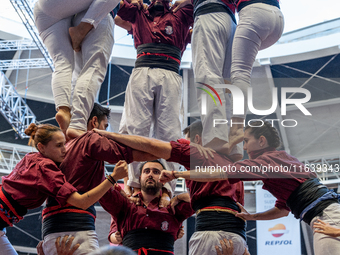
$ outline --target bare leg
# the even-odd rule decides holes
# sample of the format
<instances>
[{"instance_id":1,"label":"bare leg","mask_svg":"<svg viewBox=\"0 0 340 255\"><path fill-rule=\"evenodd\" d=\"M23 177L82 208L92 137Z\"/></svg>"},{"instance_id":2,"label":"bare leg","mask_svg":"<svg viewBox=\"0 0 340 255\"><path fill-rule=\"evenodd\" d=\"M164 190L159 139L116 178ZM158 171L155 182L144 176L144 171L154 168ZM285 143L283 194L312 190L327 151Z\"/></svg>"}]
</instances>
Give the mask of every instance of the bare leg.
<instances>
[{"instance_id":1,"label":"bare leg","mask_svg":"<svg viewBox=\"0 0 340 255\"><path fill-rule=\"evenodd\" d=\"M66 135L66 131L70 123L71 115L70 110L71 109L66 106L60 106L58 109L58 111L55 116L56 120L59 125L59 126L65 135Z\"/></svg>"},{"instance_id":2,"label":"bare leg","mask_svg":"<svg viewBox=\"0 0 340 255\"><path fill-rule=\"evenodd\" d=\"M69 30L70 38L71 36L72 48L75 50L73 51L79 52L81 49L81 44L85 37L88 33L93 27L93 25L89 23L83 22L80 23L80 24L74 27L70 27Z\"/></svg>"}]
</instances>

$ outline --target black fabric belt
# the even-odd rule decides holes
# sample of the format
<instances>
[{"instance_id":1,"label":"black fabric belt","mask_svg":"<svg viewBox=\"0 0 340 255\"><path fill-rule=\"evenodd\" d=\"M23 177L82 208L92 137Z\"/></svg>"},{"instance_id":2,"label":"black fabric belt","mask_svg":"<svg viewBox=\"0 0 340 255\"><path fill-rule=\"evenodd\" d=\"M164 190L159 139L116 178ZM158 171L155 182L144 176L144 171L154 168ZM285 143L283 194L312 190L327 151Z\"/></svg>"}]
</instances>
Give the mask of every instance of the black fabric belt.
<instances>
[{"instance_id":1,"label":"black fabric belt","mask_svg":"<svg viewBox=\"0 0 340 255\"><path fill-rule=\"evenodd\" d=\"M310 179L301 184L299 187L294 190L287 200L286 204L297 219L299 219L301 214L304 209L314 201L321 197L329 191L327 187L321 184L317 178L313 178L315 179ZM309 225L311 221L315 216L321 215L323 210L331 204L334 203L338 203L338 198L332 198L325 200L321 201L312 208L307 212L305 214L303 220Z\"/></svg>"},{"instance_id":2,"label":"black fabric belt","mask_svg":"<svg viewBox=\"0 0 340 255\"><path fill-rule=\"evenodd\" d=\"M49 234L60 232L77 231L82 231L95 230L95 222L96 212L93 204L88 209L84 210L74 207L70 207L68 204L64 207L60 207L55 199L49 197L48 201L47 206L44 210L45 212L48 211L48 213L44 213L44 217L42 227L42 233L43 237Z\"/></svg>"},{"instance_id":3,"label":"black fabric belt","mask_svg":"<svg viewBox=\"0 0 340 255\"><path fill-rule=\"evenodd\" d=\"M196 220L196 231L222 231L234 233L239 235L246 240L246 222L232 214L227 212L215 211L202 211L197 215ZM193 209L196 211L206 207L211 207L215 206L229 208L236 211L241 212L235 201L228 197L219 197L213 196L211 197L207 197L197 200L193 205Z\"/></svg>"},{"instance_id":4,"label":"black fabric belt","mask_svg":"<svg viewBox=\"0 0 340 255\"><path fill-rule=\"evenodd\" d=\"M21 205L11 197L11 195L7 193L3 187L2 185L1 187L1 191L3 195L0 196L4 196L2 200L0 197L1 211L2 217L5 217L6 221L1 218L0 219L0 229L4 228L13 224L20 220L27 212L27 208ZM10 208L11 206L13 210L14 208L14 213ZM6 201L3 200L8 200Z\"/></svg>"},{"instance_id":5,"label":"black fabric belt","mask_svg":"<svg viewBox=\"0 0 340 255\"><path fill-rule=\"evenodd\" d=\"M174 250L174 237L169 233L158 230L148 229L137 229L131 230L123 237L123 245L128 247L134 250L137 250L143 247L147 249L152 248L152 249L163 250L173 252ZM169 253L164 253L157 251L159 253L149 253L152 254L165 254L169 255Z\"/></svg>"},{"instance_id":6,"label":"black fabric belt","mask_svg":"<svg viewBox=\"0 0 340 255\"><path fill-rule=\"evenodd\" d=\"M181 51L178 47L171 45L159 43L149 43L147 44L143 44L137 47L137 56L141 57L138 57L135 63L135 68L141 67L160 68L172 71L179 73L181 56ZM163 56L161 55L167 55L170 57ZM149 55L146 53L151 53Z\"/></svg>"},{"instance_id":7,"label":"black fabric belt","mask_svg":"<svg viewBox=\"0 0 340 255\"><path fill-rule=\"evenodd\" d=\"M194 3L193 3L195 10L194 14L194 18L197 16L206 14L210 13L219 12L225 12L229 14L235 24L237 24L236 19L234 14L227 5L223 3L223 5L221 4L216 3L212 2L207 4L202 4L205 2L207 2L207 0L194 0Z\"/></svg>"}]
</instances>

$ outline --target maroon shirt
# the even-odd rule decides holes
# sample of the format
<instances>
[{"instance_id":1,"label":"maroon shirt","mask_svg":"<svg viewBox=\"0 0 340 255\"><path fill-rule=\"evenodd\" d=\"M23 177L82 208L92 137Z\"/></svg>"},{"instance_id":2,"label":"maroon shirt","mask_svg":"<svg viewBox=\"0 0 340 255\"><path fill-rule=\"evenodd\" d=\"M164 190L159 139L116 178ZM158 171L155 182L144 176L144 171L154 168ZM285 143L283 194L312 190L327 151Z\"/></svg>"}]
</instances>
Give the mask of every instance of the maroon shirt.
<instances>
[{"instance_id":1,"label":"maroon shirt","mask_svg":"<svg viewBox=\"0 0 340 255\"><path fill-rule=\"evenodd\" d=\"M117 231L117 225L122 237L123 238L129 230L140 229L152 229L166 232L172 235L176 241L177 237L177 234L184 220L190 217L194 212L191 208L190 203L181 201L175 208L175 215L172 211L171 206L160 208L159 206L159 202L161 195L152 200L146 207L142 201L142 193L139 193L140 205L138 205L131 203L118 192L111 189L112 197L111 203L115 205L106 209L111 214L112 218L109 236L113 233Z\"/></svg>"},{"instance_id":2,"label":"maroon shirt","mask_svg":"<svg viewBox=\"0 0 340 255\"><path fill-rule=\"evenodd\" d=\"M7 176L2 177L2 185L5 191L18 203L28 209L36 208L42 205L48 196L54 197L60 205L65 205L67 200L71 194L78 190L67 181L64 175L57 166L54 161L44 156L39 152L37 153L29 153L17 164L11 173Z\"/></svg>"},{"instance_id":3,"label":"maroon shirt","mask_svg":"<svg viewBox=\"0 0 340 255\"><path fill-rule=\"evenodd\" d=\"M187 5L183 7L175 13L164 7L164 14L160 16L152 17L149 12L149 10L155 3L151 3L147 11L143 9L139 10L137 6L129 4L128 2L124 0L124 3L121 5L117 15L121 17L123 20L128 21L132 24L132 32L136 49L140 45L148 43L159 43L172 45L177 47L181 50L185 49L187 41L187 35L189 28L193 23L193 5Z\"/></svg>"},{"instance_id":4,"label":"maroon shirt","mask_svg":"<svg viewBox=\"0 0 340 255\"><path fill-rule=\"evenodd\" d=\"M132 163L132 149L91 131L90 131L77 138L72 140L66 145L67 151L65 158L60 167L69 182L81 192L86 192L100 184L105 179L104 172L104 161L114 164L120 160L124 160L128 163Z\"/></svg>"},{"instance_id":5,"label":"maroon shirt","mask_svg":"<svg viewBox=\"0 0 340 255\"><path fill-rule=\"evenodd\" d=\"M302 183L311 178L315 178L316 174L308 171L304 164L300 162L294 157L288 154L284 151L278 151L273 148L267 148L253 153L255 159L248 160L244 160L233 163L226 161L224 165L231 167L228 171L228 179L231 184L241 180L245 181L262 180L264 184L262 188L273 194L277 199L275 206L278 208L283 209L290 210L286 205L286 201L294 190ZM197 166L204 166L204 159L196 160L201 157L197 157L197 150L191 149L191 154L188 153L189 147L181 146L179 143L171 142L172 147L171 158L167 160L179 162L185 166L190 166L190 159L195 159L196 162L191 162L191 169L193 169ZM284 169L281 167L287 167L291 169L295 167L296 171L287 172L281 171L273 173L265 172L246 172L245 168L251 166L256 166L260 168L272 166L273 167L279 167L279 169ZM211 166L216 165L217 161L212 160ZM221 162L219 166L223 165Z\"/></svg>"},{"instance_id":6,"label":"maroon shirt","mask_svg":"<svg viewBox=\"0 0 340 255\"><path fill-rule=\"evenodd\" d=\"M228 180L223 181L209 182L199 182L188 180L186 180L186 184L190 194L191 200L191 204L193 205L195 201L205 197L214 196L220 196L229 197L235 201L244 204L244 186L242 181L236 182L234 184L230 184ZM190 163L192 167L194 165L201 166L209 166L216 165L223 166L227 164L232 164L233 162L227 157L217 153L214 153L214 159L211 158L207 159L199 153L197 149L193 147L186 143L183 144L178 142L170 142L172 147L171 156L167 161L172 161L177 162L181 164L188 170L190 170Z\"/></svg>"},{"instance_id":7,"label":"maroon shirt","mask_svg":"<svg viewBox=\"0 0 340 255\"><path fill-rule=\"evenodd\" d=\"M238 161L230 166L234 166L236 171L228 171L228 177L231 182L241 180L247 181L258 180L262 180L264 184L262 188L268 191L277 198L275 206L278 208L283 209L290 210L286 205L287 200L293 191L309 178L316 178L316 174L310 171L298 160L284 151L278 151L274 148L265 148L265 149L254 152L254 159ZM278 168L276 169L284 169L283 166L291 170L287 172L281 171L273 173L268 172L241 172L248 166L256 166L259 168L269 166ZM235 178L237 179L230 179Z\"/></svg>"}]
</instances>

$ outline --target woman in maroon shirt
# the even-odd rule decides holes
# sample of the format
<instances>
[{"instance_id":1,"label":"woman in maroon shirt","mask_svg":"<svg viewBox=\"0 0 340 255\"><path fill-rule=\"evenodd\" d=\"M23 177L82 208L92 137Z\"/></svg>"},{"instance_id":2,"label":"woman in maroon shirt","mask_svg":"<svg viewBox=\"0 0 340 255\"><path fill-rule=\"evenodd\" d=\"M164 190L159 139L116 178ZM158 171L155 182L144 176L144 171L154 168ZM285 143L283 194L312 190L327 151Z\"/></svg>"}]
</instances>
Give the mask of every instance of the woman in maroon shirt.
<instances>
[{"instance_id":1,"label":"woman in maroon shirt","mask_svg":"<svg viewBox=\"0 0 340 255\"><path fill-rule=\"evenodd\" d=\"M263 180L263 189L267 190L277 198L274 208L264 212L250 214L240 205L242 212L235 215L248 220L269 220L287 216L290 210L296 218L299 218L304 221L312 227L314 222L320 219L333 226L340 227L340 205L338 201L338 195L320 183L315 174L314 169L310 169L294 157L283 151L276 150L281 144L280 138L278 133L271 123L259 121L253 123L245 128L244 137L244 148L249 155L250 159L237 162L224 166L222 171L201 171L193 170L184 172L168 171L162 171L163 181L168 181L180 177L202 182L228 179L230 183L241 180L246 181L259 180ZM336 238L329 237L323 233L314 232L314 250L315 254L336 254L340 248L340 237Z\"/></svg>"},{"instance_id":2,"label":"woman in maroon shirt","mask_svg":"<svg viewBox=\"0 0 340 255\"><path fill-rule=\"evenodd\" d=\"M68 210L86 209L100 199L112 186L117 180L127 176L127 167L126 162L118 162L111 176L108 176L106 180L96 187L82 195L77 192L77 189L67 182L64 175L58 167L65 157L65 137L61 130L57 127L47 124L37 126L32 123L24 132L31 137L29 142L34 144L38 151L37 153L29 153L16 165L10 175L2 177L2 183L0 191L0 231L0 247L6 247L1 249L0 254L17 254L7 239L5 232L5 227L11 226L21 220L28 210L41 206L48 196L54 197L60 205L64 205L68 203L73 206Z\"/></svg>"}]
</instances>

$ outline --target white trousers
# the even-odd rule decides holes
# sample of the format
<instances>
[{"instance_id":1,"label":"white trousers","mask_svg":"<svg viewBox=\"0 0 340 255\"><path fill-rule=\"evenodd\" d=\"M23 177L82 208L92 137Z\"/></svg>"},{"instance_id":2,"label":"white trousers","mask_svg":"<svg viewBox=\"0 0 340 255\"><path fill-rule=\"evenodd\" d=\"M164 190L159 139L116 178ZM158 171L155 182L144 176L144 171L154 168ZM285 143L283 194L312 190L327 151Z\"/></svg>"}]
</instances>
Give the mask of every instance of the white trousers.
<instances>
[{"instance_id":1,"label":"white trousers","mask_svg":"<svg viewBox=\"0 0 340 255\"><path fill-rule=\"evenodd\" d=\"M38 5L42 12L46 14L46 19L45 24L40 24L38 28L39 31L47 29L51 25L55 23L59 20L71 17L76 14L86 10L86 12L81 21L92 24L96 28L102 19L106 17L109 12L113 10L117 6L120 1L118 0L38 0Z\"/></svg>"},{"instance_id":2,"label":"white trousers","mask_svg":"<svg viewBox=\"0 0 340 255\"><path fill-rule=\"evenodd\" d=\"M314 255L325 255L338 254L340 250L340 237L333 237L320 233L313 233L314 239L313 237ZM313 229L313 224L319 219L329 224L334 227L340 228L340 203L333 203L324 209L322 216L317 216L313 218L309 226Z\"/></svg>"},{"instance_id":3,"label":"white trousers","mask_svg":"<svg viewBox=\"0 0 340 255\"><path fill-rule=\"evenodd\" d=\"M283 15L278 7L261 3L254 3L243 8L239 13L239 22L236 29L232 49L231 79L233 84L241 89L244 95L244 115L235 115L235 117L240 117L244 118L247 110L247 90L251 82L251 77L252 67L255 61L258 51L269 47L278 41L282 34L284 26L284 22Z\"/></svg>"},{"instance_id":4,"label":"white trousers","mask_svg":"<svg viewBox=\"0 0 340 255\"><path fill-rule=\"evenodd\" d=\"M87 124L87 120L92 110L95 98L105 77L108 63L110 58L114 41L113 33L114 29L114 21L108 13L101 21L96 28L91 30L82 42L82 48L81 52L76 54L81 55L80 59L81 63L77 63L81 68L77 81L75 85L72 104L71 103L71 87L72 75L75 65L75 61L74 52L70 41L68 29L72 26L72 16L60 20L50 17L41 10L40 3L42 0L35 5L34 10L35 21L41 37L53 60L55 69L52 75L52 89L57 110L61 106L65 106L71 109L72 117L70 127L73 128L86 131ZM75 25L79 24L87 14L88 11L83 11L76 16L74 20Z\"/></svg>"},{"instance_id":5,"label":"white trousers","mask_svg":"<svg viewBox=\"0 0 340 255\"><path fill-rule=\"evenodd\" d=\"M227 125L216 125L214 128L214 119L220 119L227 120L226 106L230 103L229 95L224 92L224 89L215 88L221 100L221 102L210 88L202 84L203 83L213 87L217 84L224 84L224 79L230 78L231 56L232 42L236 26L228 13L222 12L217 12L197 16L195 19L192 37L192 58L195 81L195 86L206 90L212 94L216 101L216 105L206 91L197 88L197 95L199 110L201 113L202 105L202 95L207 96L206 115L201 114L201 119L203 126L203 134L202 132L203 145L205 145L215 138L228 142L228 135L229 133Z\"/></svg>"},{"instance_id":6,"label":"white trousers","mask_svg":"<svg viewBox=\"0 0 340 255\"><path fill-rule=\"evenodd\" d=\"M0 230L0 255L18 255L17 253L9 241L7 236L6 233L6 229L2 230Z\"/></svg>"},{"instance_id":7,"label":"white trousers","mask_svg":"<svg viewBox=\"0 0 340 255\"><path fill-rule=\"evenodd\" d=\"M159 68L139 67L141 68L134 68L129 80L126 91L123 116L120 124L119 133L138 135L149 137L153 136L158 139L166 141L178 140L181 136L181 125L180 116L182 96L182 79L180 75L175 72ZM140 174L139 172L138 163L131 163L129 169L129 180L128 185L136 188L140 188L139 178ZM170 170L178 170L178 164L174 163L168 163L166 167ZM172 182L172 186L171 191L173 192L177 182ZM154 128L153 133L151 130L153 124ZM169 189L166 184L167 189Z\"/></svg>"},{"instance_id":8,"label":"white trousers","mask_svg":"<svg viewBox=\"0 0 340 255\"><path fill-rule=\"evenodd\" d=\"M97 236L96 232L92 230L87 231L67 232L61 232L49 234L46 236L44 238L43 246L44 254L53 255L58 255L57 252L55 243L57 238L59 237L63 238L66 235L70 236L69 237L73 236L75 237L72 243L72 246L78 243L80 244L79 248L74 252L74 255L86 255L93 251L99 249L98 237Z\"/></svg>"},{"instance_id":9,"label":"white trousers","mask_svg":"<svg viewBox=\"0 0 340 255\"><path fill-rule=\"evenodd\" d=\"M230 240L230 238L233 242L234 250L233 255L243 255L245 250L247 247L246 241L239 235L234 233L222 231L196 231L191 237L189 241L189 255L206 254L216 254L215 246L217 245L221 251L222 247L219 241L224 239Z\"/></svg>"}]
</instances>

